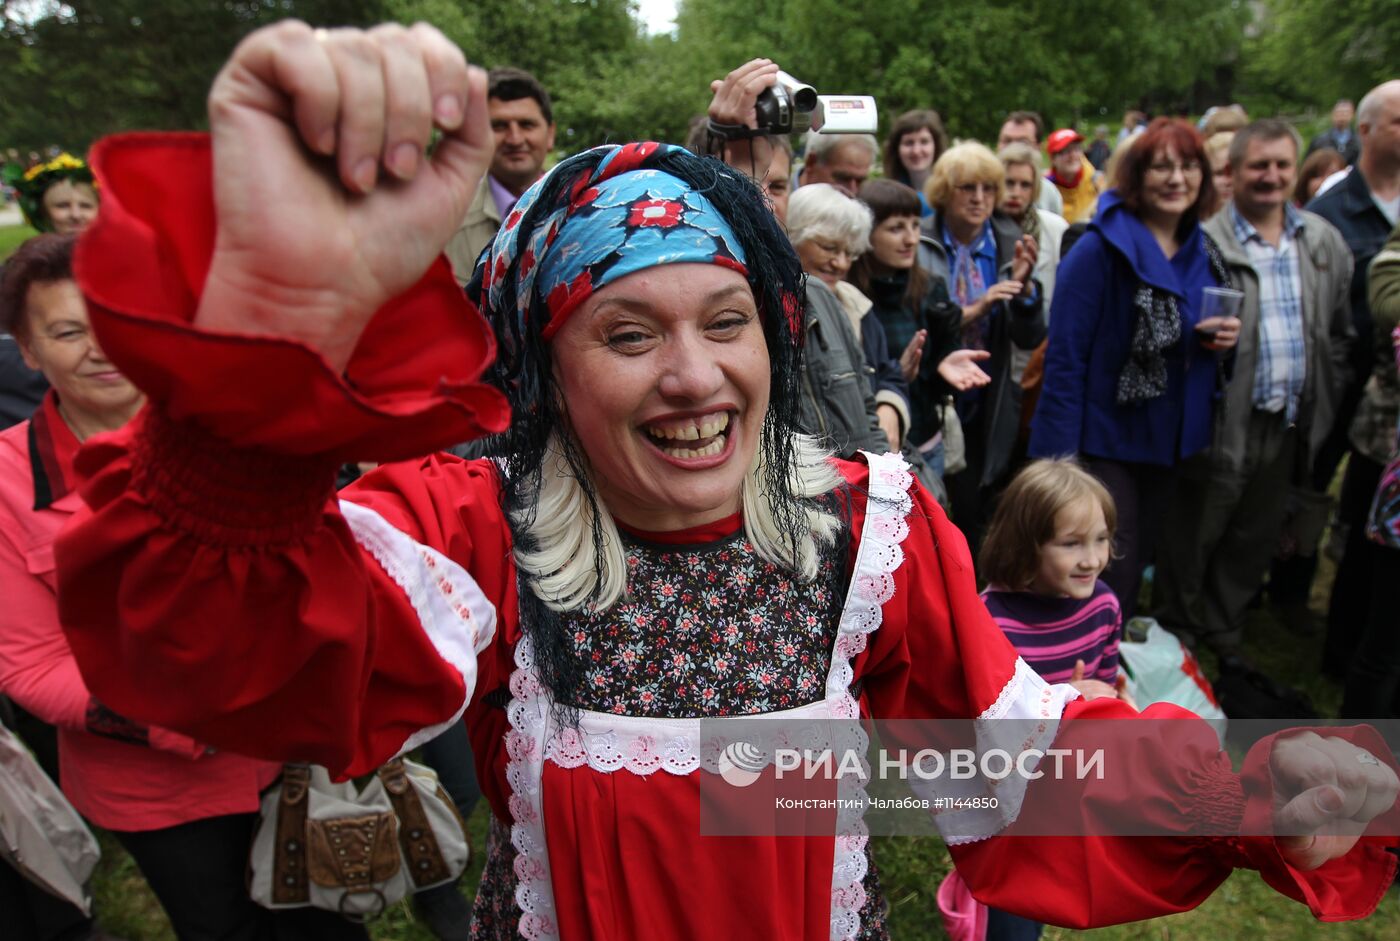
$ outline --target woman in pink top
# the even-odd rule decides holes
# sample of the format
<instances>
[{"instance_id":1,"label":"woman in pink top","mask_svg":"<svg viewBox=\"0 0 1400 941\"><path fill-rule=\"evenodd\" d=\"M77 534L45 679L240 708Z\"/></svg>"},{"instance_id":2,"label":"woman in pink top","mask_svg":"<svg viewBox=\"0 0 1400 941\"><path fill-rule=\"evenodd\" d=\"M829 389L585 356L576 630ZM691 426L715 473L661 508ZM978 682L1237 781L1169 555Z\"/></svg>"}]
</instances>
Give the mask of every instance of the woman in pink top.
<instances>
[{"instance_id":1,"label":"woman in pink top","mask_svg":"<svg viewBox=\"0 0 1400 941\"><path fill-rule=\"evenodd\" d=\"M281 771L276 764L208 750L184 735L130 722L90 696L59 624L53 557L53 539L83 501L76 488L74 457L84 439L122 427L141 407L143 396L103 354L91 332L85 303L70 270L74 237L48 234L27 241L6 265L0 288L0 326L17 338L27 364L42 372L52 387L32 419L0 432L0 685L0 691L37 719L57 727L61 787L75 807L92 823L112 831L135 858L182 939L302 937L364 937L363 930L320 912L293 912L291 934L284 927L286 916L258 909L248 898L243 875L260 793Z\"/></svg>"}]
</instances>

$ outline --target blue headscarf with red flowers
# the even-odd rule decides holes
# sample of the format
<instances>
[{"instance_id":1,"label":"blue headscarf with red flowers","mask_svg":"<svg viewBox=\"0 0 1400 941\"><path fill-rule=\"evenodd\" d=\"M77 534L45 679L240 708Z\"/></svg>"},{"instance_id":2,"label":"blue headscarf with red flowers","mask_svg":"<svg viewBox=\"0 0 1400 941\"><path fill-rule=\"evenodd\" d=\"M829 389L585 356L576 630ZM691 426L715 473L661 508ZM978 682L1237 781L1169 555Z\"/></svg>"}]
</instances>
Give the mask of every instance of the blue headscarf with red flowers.
<instances>
[{"instance_id":1,"label":"blue headscarf with red flowers","mask_svg":"<svg viewBox=\"0 0 1400 941\"><path fill-rule=\"evenodd\" d=\"M681 148L649 142L591 148L560 163L522 196L479 261L466 291L494 328L499 341L491 378L510 398L514 412L509 430L484 447L501 465L502 499L517 547L532 548L528 517L537 510L540 476L547 455L558 453L566 461L592 507L594 559L603 557L596 496L590 483L587 459L569 429L571 405L559 394L549 339L586 296L625 275L658 265L691 262L725 265L745 274L758 307L770 363L769 405L760 439L761 494L790 494L800 409L798 385L805 316L804 274L796 254L761 191L752 180L715 159L696 156ZM521 629L533 639L537 670L566 715L584 676L565 623L530 590L519 592ZM773 498L773 516L794 548L808 524L796 501Z\"/></svg>"},{"instance_id":2,"label":"blue headscarf with red flowers","mask_svg":"<svg viewBox=\"0 0 1400 941\"><path fill-rule=\"evenodd\" d=\"M540 325L542 337L550 338L575 308L593 292L632 273L662 264L693 262L724 265L746 275L745 254L729 223L702 192L664 170L643 168L643 162L682 149L650 142L597 148L561 163L524 193L510 213L478 269L488 305L498 309L514 294L516 310L523 323L539 298L547 322ZM602 154L606 156L569 188L567 200L542 217L534 213L531 232L517 231L557 174L566 175ZM513 284L508 284L518 252Z\"/></svg>"}]
</instances>

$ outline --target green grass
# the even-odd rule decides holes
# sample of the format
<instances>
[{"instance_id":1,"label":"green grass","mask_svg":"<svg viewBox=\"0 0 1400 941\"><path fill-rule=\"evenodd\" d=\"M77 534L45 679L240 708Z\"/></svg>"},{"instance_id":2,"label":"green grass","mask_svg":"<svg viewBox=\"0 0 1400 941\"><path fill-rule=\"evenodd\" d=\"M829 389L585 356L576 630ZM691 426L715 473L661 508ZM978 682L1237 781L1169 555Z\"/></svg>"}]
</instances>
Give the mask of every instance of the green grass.
<instances>
[{"instance_id":1,"label":"green grass","mask_svg":"<svg viewBox=\"0 0 1400 941\"><path fill-rule=\"evenodd\" d=\"M38 234L36 230L23 224L0 227L0 262L7 258L27 239Z\"/></svg>"}]
</instances>

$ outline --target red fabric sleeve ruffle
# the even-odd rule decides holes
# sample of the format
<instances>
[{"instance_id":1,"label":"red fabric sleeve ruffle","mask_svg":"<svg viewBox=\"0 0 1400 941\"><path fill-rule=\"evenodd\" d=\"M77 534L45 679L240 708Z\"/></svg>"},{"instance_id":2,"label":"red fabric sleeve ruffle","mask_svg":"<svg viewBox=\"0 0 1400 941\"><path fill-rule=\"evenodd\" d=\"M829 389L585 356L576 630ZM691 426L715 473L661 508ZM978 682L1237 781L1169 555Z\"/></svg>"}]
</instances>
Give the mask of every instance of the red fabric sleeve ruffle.
<instances>
[{"instance_id":1,"label":"red fabric sleeve ruffle","mask_svg":"<svg viewBox=\"0 0 1400 941\"><path fill-rule=\"evenodd\" d=\"M1153 705L1140 714L1116 699L1070 701L1061 715L1054 748L1105 749L1105 779L1046 776L1031 783L1016 821L995 837L950 846L956 865L975 895L986 904L1057 925L1082 928L1132 921L1188 910L1202 903L1235 868L1254 868L1278 892L1308 905L1317 918L1330 921L1360 918L1372 913L1396 875L1396 858L1385 849L1400 843L1396 836L1368 836L1347 856L1307 873L1286 864L1270 836L1273 804L1268 763L1273 738L1255 744L1238 775L1209 724L1174 705ZM877 720L980 717L999 698L1015 674L1016 653L980 601L966 540L922 487L917 487L893 597L883 606L883 623L856 662L856 675L864 687L863 711ZM1392 754L1376 730L1364 728L1317 730L1349 740L1388 762ZM1400 812L1394 809L1372 822L1369 834L1400 834ZM841 464L854 488L865 488L865 465Z\"/></svg>"},{"instance_id":2,"label":"red fabric sleeve ruffle","mask_svg":"<svg viewBox=\"0 0 1400 941\"><path fill-rule=\"evenodd\" d=\"M217 334L194 329L192 323L213 252L215 227L210 143L206 134L134 134L106 138L93 147L92 167L103 189L102 213L80 240L74 266L105 353L173 420L195 419L212 434L235 444L300 455L322 455L342 461L404 459L506 428L510 407L499 392L477 381L494 355L494 341L482 317L459 289L446 262L440 258L411 290L383 307L371 321L342 378L313 350L297 342L270 337Z\"/></svg>"},{"instance_id":3,"label":"red fabric sleeve ruffle","mask_svg":"<svg viewBox=\"0 0 1400 941\"><path fill-rule=\"evenodd\" d=\"M376 313L342 378L313 350L289 340L211 333L192 324L211 257L215 227L208 139L194 134L133 134L103 140L93 151L93 167L104 189L103 212L79 243L75 267L106 354L149 395L149 406L122 431L90 440L76 461L88 510L80 512L56 544L61 619L74 655L92 694L121 714L250 757L314 761L338 773L362 774L396 753L412 735L451 718L469 694L461 674L427 635L405 590L358 543L334 497L334 470L341 461L402 459L505 428L510 413L503 395L476 381L495 351L489 329L439 260L414 287ZM380 496L398 531L469 569L473 534L491 535L493 556L506 560L494 473L457 462L440 479L443 489L424 513L443 511L443 520L417 520ZM411 489L421 474L409 468L401 479Z\"/></svg>"}]
</instances>

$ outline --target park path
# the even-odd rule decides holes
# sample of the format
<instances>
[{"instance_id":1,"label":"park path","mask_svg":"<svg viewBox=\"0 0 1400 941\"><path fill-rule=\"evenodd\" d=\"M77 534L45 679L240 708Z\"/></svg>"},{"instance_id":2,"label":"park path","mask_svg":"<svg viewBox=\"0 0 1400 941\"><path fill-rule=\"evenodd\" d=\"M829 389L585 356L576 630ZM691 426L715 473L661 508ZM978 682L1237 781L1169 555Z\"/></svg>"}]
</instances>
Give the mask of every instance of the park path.
<instances>
[{"instance_id":1,"label":"park path","mask_svg":"<svg viewBox=\"0 0 1400 941\"><path fill-rule=\"evenodd\" d=\"M0 227L22 224L23 219L20 210L17 204L12 203L0 205Z\"/></svg>"}]
</instances>

